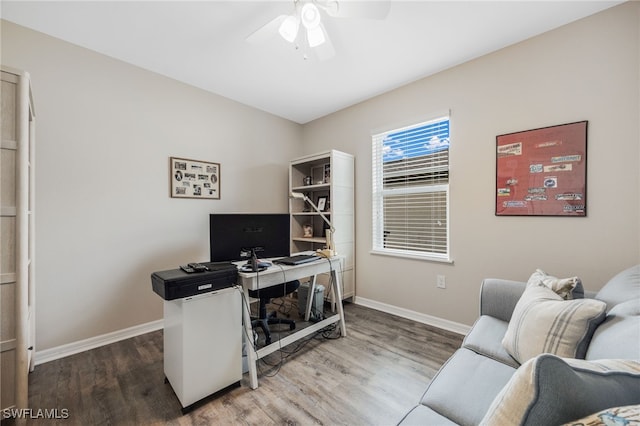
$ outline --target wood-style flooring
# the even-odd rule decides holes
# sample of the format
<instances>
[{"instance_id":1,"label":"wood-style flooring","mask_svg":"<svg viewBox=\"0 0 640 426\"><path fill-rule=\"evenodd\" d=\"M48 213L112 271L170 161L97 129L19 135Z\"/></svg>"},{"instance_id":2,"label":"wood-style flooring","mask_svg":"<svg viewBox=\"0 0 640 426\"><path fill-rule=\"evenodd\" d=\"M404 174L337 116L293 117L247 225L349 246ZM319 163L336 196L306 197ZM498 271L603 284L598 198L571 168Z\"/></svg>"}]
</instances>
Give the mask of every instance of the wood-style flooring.
<instances>
[{"instance_id":1,"label":"wood-style flooring","mask_svg":"<svg viewBox=\"0 0 640 426\"><path fill-rule=\"evenodd\" d=\"M394 425L416 404L437 370L460 345L463 336L353 304L345 303L347 338L330 339L318 334L299 345L293 344L259 362L259 388L250 390L247 373L243 377L241 386L230 390L183 415L180 404L170 385L165 383L163 369L163 331L153 332L36 366L29 378L29 403L31 409L67 409L68 418L61 420L31 420L27 424L96 425L149 425L153 424L192 425Z\"/></svg>"}]
</instances>

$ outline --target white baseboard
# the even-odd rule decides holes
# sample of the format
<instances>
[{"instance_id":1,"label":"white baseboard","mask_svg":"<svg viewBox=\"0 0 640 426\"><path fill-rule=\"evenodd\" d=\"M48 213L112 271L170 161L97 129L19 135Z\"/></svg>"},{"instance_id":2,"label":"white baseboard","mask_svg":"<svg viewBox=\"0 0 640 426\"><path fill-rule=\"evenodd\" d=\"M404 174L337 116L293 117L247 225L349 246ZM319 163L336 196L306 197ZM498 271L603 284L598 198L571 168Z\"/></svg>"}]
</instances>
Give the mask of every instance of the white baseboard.
<instances>
[{"instance_id":1,"label":"white baseboard","mask_svg":"<svg viewBox=\"0 0 640 426\"><path fill-rule=\"evenodd\" d=\"M161 329L163 328L163 320L157 320L151 322L135 326L98 336L40 351L36 351L35 356L35 365L37 365L82 352L119 341Z\"/></svg>"},{"instance_id":2,"label":"white baseboard","mask_svg":"<svg viewBox=\"0 0 640 426\"><path fill-rule=\"evenodd\" d=\"M377 301L356 296L354 299L355 304L363 306L391 314L418 322L450 331L458 334L465 335L470 331L471 327L467 325L432 316L387 304L383 303Z\"/></svg>"},{"instance_id":3,"label":"white baseboard","mask_svg":"<svg viewBox=\"0 0 640 426\"><path fill-rule=\"evenodd\" d=\"M36 351L35 356L35 365L41 364L58 359L140 335L161 329L163 328L163 320L157 320L151 322L71 343L40 351ZM466 325L436 317L368 299L356 296L354 299L355 304L374 309L418 322L436 327L460 334L465 335L470 331L471 327Z\"/></svg>"}]
</instances>

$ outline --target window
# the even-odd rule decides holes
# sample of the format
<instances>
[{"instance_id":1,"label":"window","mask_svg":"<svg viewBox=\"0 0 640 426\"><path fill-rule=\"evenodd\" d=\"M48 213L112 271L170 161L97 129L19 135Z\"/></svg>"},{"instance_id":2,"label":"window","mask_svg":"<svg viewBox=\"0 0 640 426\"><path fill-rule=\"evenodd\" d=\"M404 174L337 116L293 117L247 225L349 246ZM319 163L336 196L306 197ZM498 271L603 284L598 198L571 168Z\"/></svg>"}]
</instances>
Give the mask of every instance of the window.
<instances>
[{"instance_id":1,"label":"window","mask_svg":"<svg viewBox=\"0 0 640 426\"><path fill-rule=\"evenodd\" d=\"M373 252L387 254L436 260L449 261L449 117L445 116L426 122L374 135L372 139L373 151Z\"/></svg>"}]
</instances>

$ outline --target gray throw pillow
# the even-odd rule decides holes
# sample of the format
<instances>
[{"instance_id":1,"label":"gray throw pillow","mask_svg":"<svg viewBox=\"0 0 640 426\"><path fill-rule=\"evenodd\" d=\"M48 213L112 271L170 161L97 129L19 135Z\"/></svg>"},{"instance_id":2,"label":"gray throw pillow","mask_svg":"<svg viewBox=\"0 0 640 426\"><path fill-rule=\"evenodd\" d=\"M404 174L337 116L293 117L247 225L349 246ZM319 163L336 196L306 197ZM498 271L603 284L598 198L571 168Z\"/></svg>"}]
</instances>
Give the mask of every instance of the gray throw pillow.
<instances>
[{"instance_id":1,"label":"gray throw pillow","mask_svg":"<svg viewBox=\"0 0 640 426\"><path fill-rule=\"evenodd\" d=\"M525 426L556 425L571 421L610 407L640 404L640 362L628 360L605 360L591 361L561 358L553 355L545 354L529 360L518 368L510 380L496 397L480 424L486 426L519 425Z\"/></svg>"}]
</instances>

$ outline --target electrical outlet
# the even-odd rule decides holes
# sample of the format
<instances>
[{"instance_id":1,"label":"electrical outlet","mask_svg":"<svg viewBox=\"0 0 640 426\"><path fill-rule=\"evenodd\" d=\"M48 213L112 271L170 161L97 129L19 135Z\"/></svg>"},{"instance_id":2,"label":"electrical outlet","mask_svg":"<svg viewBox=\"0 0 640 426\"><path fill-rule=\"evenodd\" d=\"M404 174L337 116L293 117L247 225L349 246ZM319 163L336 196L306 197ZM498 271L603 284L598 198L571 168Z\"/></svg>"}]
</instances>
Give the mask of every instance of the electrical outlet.
<instances>
[{"instance_id":1,"label":"electrical outlet","mask_svg":"<svg viewBox=\"0 0 640 426\"><path fill-rule=\"evenodd\" d=\"M446 280L444 275L437 275L437 288L445 289L446 287Z\"/></svg>"}]
</instances>

